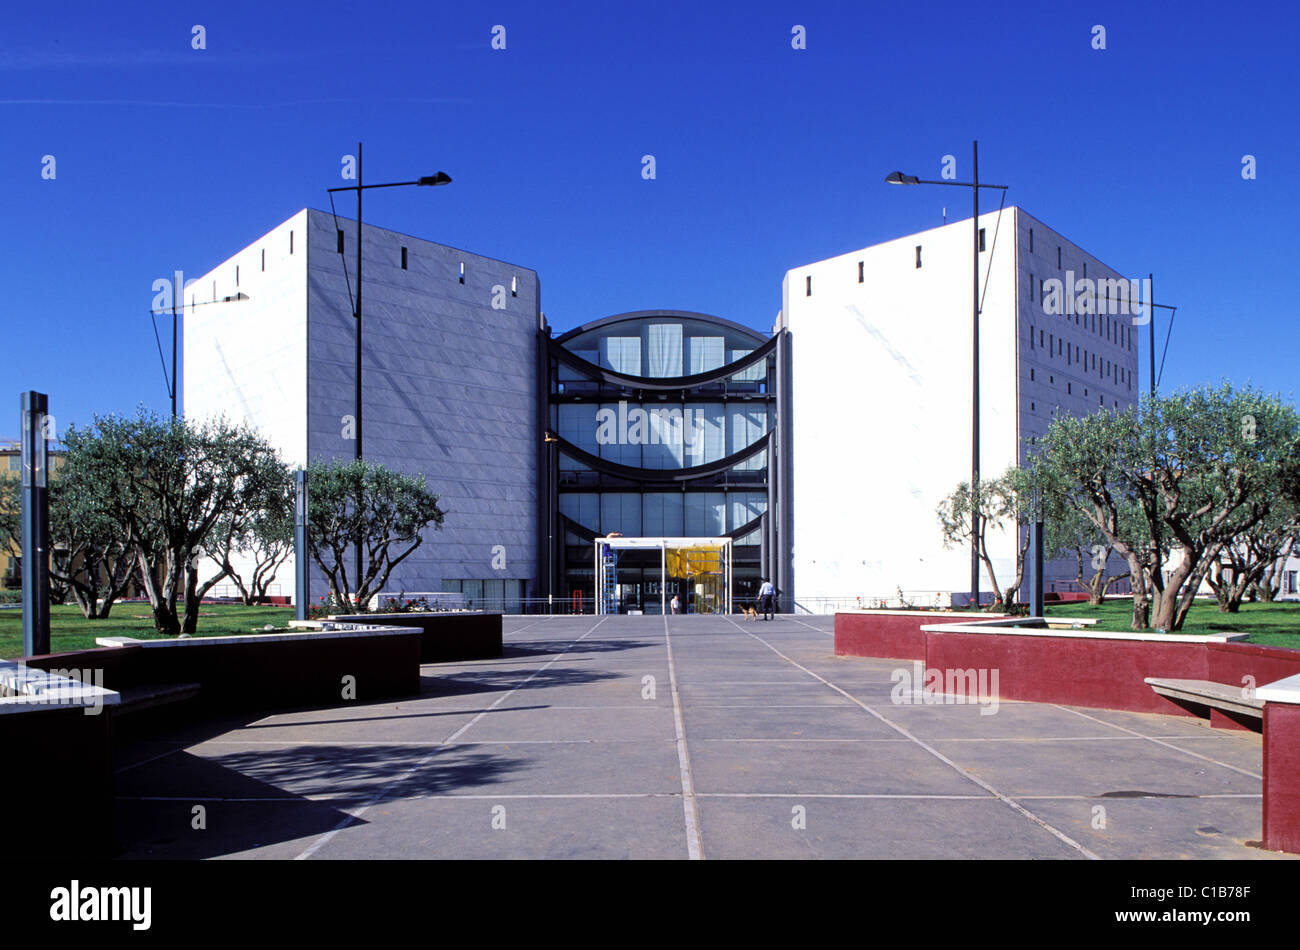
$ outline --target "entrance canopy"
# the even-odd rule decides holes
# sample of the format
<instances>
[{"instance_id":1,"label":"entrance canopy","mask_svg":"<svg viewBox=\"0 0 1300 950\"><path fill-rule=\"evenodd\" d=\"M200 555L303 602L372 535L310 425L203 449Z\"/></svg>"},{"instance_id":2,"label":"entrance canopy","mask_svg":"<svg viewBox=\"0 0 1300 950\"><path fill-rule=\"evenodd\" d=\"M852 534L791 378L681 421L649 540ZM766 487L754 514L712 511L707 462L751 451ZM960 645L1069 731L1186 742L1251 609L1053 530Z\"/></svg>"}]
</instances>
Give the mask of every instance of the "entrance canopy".
<instances>
[{"instance_id":1,"label":"entrance canopy","mask_svg":"<svg viewBox=\"0 0 1300 950\"><path fill-rule=\"evenodd\" d=\"M725 537L606 537L595 540L595 567L598 614L645 612L647 607L657 607L659 613L668 613L668 603L676 596L682 613L730 613L732 605L732 539ZM658 583L644 582L644 568L658 565ZM629 566L620 577L620 565Z\"/></svg>"}]
</instances>

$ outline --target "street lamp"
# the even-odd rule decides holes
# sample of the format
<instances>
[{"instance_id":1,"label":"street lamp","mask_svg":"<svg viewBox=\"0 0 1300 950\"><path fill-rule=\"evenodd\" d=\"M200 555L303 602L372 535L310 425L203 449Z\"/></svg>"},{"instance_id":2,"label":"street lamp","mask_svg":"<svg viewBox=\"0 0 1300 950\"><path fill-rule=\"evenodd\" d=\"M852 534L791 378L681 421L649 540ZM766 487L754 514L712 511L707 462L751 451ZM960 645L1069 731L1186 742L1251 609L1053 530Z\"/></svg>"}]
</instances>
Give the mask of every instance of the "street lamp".
<instances>
[{"instance_id":1,"label":"street lamp","mask_svg":"<svg viewBox=\"0 0 1300 950\"><path fill-rule=\"evenodd\" d=\"M326 189L331 196L337 192L355 191L357 198L356 233L356 274L357 284L354 315L356 328L355 337L355 354L354 431L355 440L354 457L360 461L362 457L362 236L362 194L365 189L410 186L438 186L450 184L453 179L442 171L410 181L364 185L362 175L362 143L358 142L356 159L357 185ZM354 570L356 583L360 582L361 566L361 545L358 539L355 549Z\"/></svg>"},{"instance_id":2,"label":"street lamp","mask_svg":"<svg viewBox=\"0 0 1300 950\"><path fill-rule=\"evenodd\" d=\"M978 144L976 140L973 144L973 181L926 180L897 171L891 173L885 178L886 183L901 185L925 184L967 187L972 190L974 211L973 222L973 301L972 324L972 436L971 517L971 604L977 610L979 605L979 567L978 544L980 521L978 504L980 439L979 426L979 322L980 300L979 259L979 188L1007 190L1008 186L980 183L978 177Z\"/></svg>"}]
</instances>

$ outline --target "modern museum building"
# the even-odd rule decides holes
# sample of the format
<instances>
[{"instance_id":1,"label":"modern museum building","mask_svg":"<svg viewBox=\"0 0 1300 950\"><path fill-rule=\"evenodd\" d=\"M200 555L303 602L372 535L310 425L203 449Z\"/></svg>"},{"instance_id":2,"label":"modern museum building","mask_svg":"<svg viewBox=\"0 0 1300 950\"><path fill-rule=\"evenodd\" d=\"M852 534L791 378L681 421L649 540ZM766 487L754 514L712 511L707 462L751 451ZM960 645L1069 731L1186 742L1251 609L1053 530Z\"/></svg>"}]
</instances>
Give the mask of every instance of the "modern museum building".
<instances>
[{"instance_id":1,"label":"modern museum building","mask_svg":"<svg viewBox=\"0 0 1300 950\"><path fill-rule=\"evenodd\" d=\"M723 316L673 310L647 310L600 317L555 333L542 311L539 276L531 269L373 226L363 228L362 457L428 481L447 517L393 575L390 592L456 592L478 607L644 613L729 611L753 600L764 577L775 583L782 611L891 600L957 601L969 582L969 553L944 548L934 509L970 472L970 222L954 223L787 271L777 325L760 330ZM355 456L355 222L305 208L186 287L181 385L186 417L223 416L258 428L291 465ZM991 477L1023 459L1027 439L1044 431L1053 413L1127 407L1136 399L1137 349L1131 314L1045 311L1043 282L1081 272L1099 280L1120 275L1016 207L979 220L995 238L980 256L988 284L981 319L982 470ZM1013 533L989 539L998 577L1015 570ZM1047 581L1069 582L1073 564L1050 567ZM280 570L279 591L292 594L293 566ZM312 571L312 595L324 593L322 575Z\"/></svg>"}]
</instances>

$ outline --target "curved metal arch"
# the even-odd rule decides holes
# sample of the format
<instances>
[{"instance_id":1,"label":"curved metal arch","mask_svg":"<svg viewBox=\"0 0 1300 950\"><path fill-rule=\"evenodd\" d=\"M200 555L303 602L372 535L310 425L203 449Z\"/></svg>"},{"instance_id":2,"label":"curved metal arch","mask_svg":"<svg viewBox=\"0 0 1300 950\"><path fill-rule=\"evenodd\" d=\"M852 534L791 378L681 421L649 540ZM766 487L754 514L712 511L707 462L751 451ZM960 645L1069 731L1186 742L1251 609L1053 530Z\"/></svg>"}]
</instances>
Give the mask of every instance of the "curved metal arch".
<instances>
[{"instance_id":1,"label":"curved metal arch","mask_svg":"<svg viewBox=\"0 0 1300 950\"><path fill-rule=\"evenodd\" d=\"M775 350L780 335L772 337L744 357L711 371L680 377L652 378L621 373L601 367L578 356L556 340L549 340L550 353L553 357L578 371L588 378L624 388L657 391L672 391L695 388L710 383L726 380L769 356Z\"/></svg>"},{"instance_id":2,"label":"curved metal arch","mask_svg":"<svg viewBox=\"0 0 1300 950\"><path fill-rule=\"evenodd\" d=\"M584 542L591 543L598 539L596 532L567 515L560 513L561 525L563 530L572 532L580 537ZM730 538L734 541L760 528L766 513L759 515L745 524L722 535Z\"/></svg>"},{"instance_id":3,"label":"curved metal arch","mask_svg":"<svg viewBox=\"0 0 1300 950\"><path fill-rule=\"evenodd\" d=\"M619 323L650 319L686 319L707 323L750 336L756 344L761 342L766 338L762 332L734 321L708 314L697 312L674 310L642 310L623 313L600 318L565 332L556 338L560 343L585 333Z\"/></svg>"},{"instance_id":4,"label":"curved metal arch","mask_svg":"<svg viewBox=\"0 0 1300 950\"><path fill-rule=\"evenodd\" d=\"M600 473L641 483L659 485L673 485L719 474L767 450L774 436L774 430L770 430L749 446L714 462L678 469L650 469L624 465L591 454L565 439L557 436L558 449L573 459Z\"/></svg>"}]
</instances>

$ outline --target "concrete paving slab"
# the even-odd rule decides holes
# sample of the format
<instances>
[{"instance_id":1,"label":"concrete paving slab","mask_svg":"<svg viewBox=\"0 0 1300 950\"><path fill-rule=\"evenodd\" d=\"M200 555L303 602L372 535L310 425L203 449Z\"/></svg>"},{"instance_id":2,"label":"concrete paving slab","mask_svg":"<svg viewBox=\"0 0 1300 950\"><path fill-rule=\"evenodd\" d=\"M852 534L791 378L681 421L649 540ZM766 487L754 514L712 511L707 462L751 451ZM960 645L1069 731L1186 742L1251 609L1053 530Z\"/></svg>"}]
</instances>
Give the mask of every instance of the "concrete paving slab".
<instances>
[{"instance_id":1,"label":"concrete paving slab","mask_svg":"<svg viewBox=\"0 0 1300 950\"><path fill-rule=\"evenodd\" d=\"M1196 860L1260 860L1295 859L1299 856L1266 851L1260 847L1260 798L1243 798L1138 799L1020 800L1023 804L1103 858L1134 860L1161 859Z\"/></svg>"},{"instance_id":2,"label":"concrete paving slab","mask_svg":"<svg viewBox=\"0 0 1300 950\"><path fill-rule=\"evenodd\" d=\"M701 822L707 857L711 859L971 860L992 859L1081 859L1083 855L1032 823L992 796L976 799L930 799L701 798ZM799 831L792 826L795 806L802 806L807 827Z\"/></svg>"},{"instance_id":3,"label":"concrete paving slab","mask_svg":"<svg viewBox=\"0 0 1300 950\"><path fill-rule=\"evenodd\" d=\"M808 706L798 708L758 707L739 709L691 707L686 718L687 740L694 742L707 739L724 740L788 738L793 739L829 738L838 739L888 739L908 741L888 726L852 704L840 707Z\"/></svg>"},{"instance_id":4,"label":"concrete paving slab","mask_svg":"<svg viewBox=\"0 0 1300 950\"><path fill-rule=\"evenodd\" d=\"M673 710L668 704L646 702L643 706L594 709L545 708L499 709L491 716L485 716L461 735L461 741L511 740L674 740Z\"/></svg>"},{"instance_id":5,"label":"concrete paving slab","mask_svg":"<svg viewBox=\"0 0 1300 950\"><path fill-rule=\"evenodd\" d=\"M366 824L342 830L313 856L319 859L366 859L381 855L386 859L442 860L449 859L493 860L510 859L555 860L629 859L684 860L688 855L682 832L682 803L680 795L626 798L538 798L424 799L387 802L365 813Z\"/></svg>"},{"instance_id":6,"label":"concrete paving slab","mask_svg":"<svg viewBox=\"0 0 1300 950\"><path fill-rule=\"evenodd\" d=\"M1220 765L1207 762L1151 742L1088 742L1049 740L1034 740L1019 742L977 743L934 740L930 744L1009 796L1040 795L1077 795L1098 796L1139 792L1166 795L1194 795L1211 793L1259 793L1260 781Z\"/></svg>"},{"instance_id":7,"label":"concrete paving slab","mask_svg":"<svg viewBox=\"0 0 1300 950\"><path fill-rule=\"evenodd\" d=\"M975 704L875 704L873 709L925 741L940 738L982 739L1111 738L1125 735L1104 724L1079 717L1065 710L1033 704L1000 702L993 713L988 711L994 707Z\"/></svg>"},{"instance_id":8,"label":"concrete paving slab","mask_svg":"<svg viewBox=\"0 0 1300 950\"><path fill-rule=\"evenodd\" d=\"M789 792L903 794L979 794L979 788L923 749L911 743L866 743L851 741L829 741L824 743L716 741L692 746L692 768L697 792L785 793Z\"/></svg>"}]
</instances>

